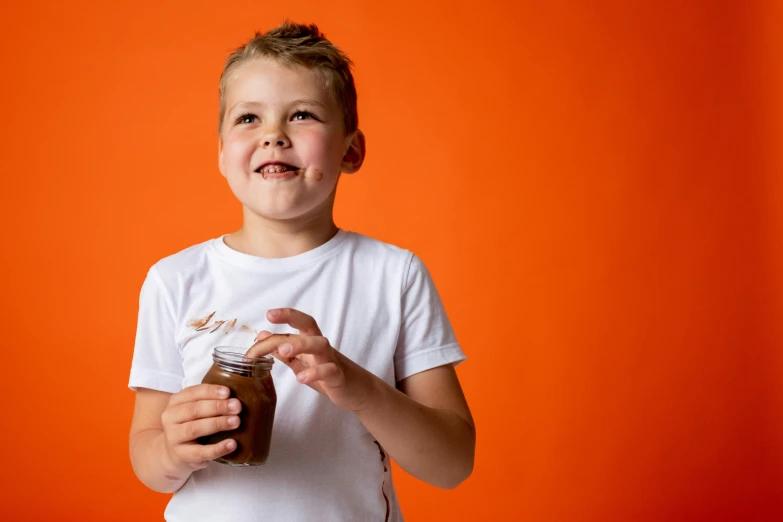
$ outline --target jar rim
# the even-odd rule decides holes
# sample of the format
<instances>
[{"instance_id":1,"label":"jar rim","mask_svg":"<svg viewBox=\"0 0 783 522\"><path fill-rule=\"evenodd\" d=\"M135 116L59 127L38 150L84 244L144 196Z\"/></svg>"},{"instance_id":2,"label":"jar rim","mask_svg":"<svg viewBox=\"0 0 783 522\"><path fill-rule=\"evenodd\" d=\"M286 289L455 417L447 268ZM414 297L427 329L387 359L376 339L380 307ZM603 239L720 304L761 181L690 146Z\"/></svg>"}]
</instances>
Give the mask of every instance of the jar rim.
<instances>
[{"instance_id":1,"label":"jar rim","mask_svg":"<svg viewBox=\"0 0 783 522\"><path fill-rule=\"evenodd\" d=\"M258 368L267 370L271 368L274 362L273 356L269 355L258 357L246 357L244 348L233 346L218 346L213 349L213 360L217 363L227 364L242 369L247 369Z\"/></svg>"}]
</instances>

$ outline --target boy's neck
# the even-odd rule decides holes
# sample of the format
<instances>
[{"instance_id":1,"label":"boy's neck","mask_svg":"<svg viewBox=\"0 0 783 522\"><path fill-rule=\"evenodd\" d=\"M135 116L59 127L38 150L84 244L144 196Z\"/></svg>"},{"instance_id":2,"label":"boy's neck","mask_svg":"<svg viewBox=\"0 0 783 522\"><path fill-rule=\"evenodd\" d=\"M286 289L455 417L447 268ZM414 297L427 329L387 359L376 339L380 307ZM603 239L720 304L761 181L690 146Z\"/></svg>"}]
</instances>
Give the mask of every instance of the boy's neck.
<instances>
[{"instance_id":1,"label":"boy's neck","mask_svg":"<svg viewBox=\"0 0 783 522\"><path fill-rule=\"evenodd\" d=\"M324 244L336 235L338 229L330 215L328 219L322 219L298 224L271 222L253 219L246 215L243 225L238 231L225 236L224 241L232 249L247 254L265 258L282 258L295 256L311 250Z\"/></svg>"}]
</instances>

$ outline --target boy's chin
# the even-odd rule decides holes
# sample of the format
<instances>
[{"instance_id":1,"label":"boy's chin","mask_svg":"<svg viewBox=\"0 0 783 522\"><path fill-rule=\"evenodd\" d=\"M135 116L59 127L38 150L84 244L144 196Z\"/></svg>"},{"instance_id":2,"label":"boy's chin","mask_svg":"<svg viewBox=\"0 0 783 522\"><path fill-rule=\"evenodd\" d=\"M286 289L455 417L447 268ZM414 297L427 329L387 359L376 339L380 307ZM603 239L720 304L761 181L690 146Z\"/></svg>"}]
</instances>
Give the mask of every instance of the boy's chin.
<instances>
[{"instance_id":1,"label":"boy's chin","mask_svg":"<svg viewBox=\"0 0 783 522\"><path fill-rule=\"evenodd\" d=\"M245 214L246 218L251 216L266 221L288 222L292 221L310 219L319 213L314 210L305 206L298 206L286 207L258 205L245 205Z\"/></svg>"},{"instance_id":2,"label":"boy's chin","mask_svg":"<svg viewBox=\"0 0 783 522\"><path fill-rule=\"evenodd\" d=\"M285 210L279 209L269 209L254 207L245 207L254 217L272 221L289 221L304 217L307 213L294 209Z\"/></svg>"}]
</instances>

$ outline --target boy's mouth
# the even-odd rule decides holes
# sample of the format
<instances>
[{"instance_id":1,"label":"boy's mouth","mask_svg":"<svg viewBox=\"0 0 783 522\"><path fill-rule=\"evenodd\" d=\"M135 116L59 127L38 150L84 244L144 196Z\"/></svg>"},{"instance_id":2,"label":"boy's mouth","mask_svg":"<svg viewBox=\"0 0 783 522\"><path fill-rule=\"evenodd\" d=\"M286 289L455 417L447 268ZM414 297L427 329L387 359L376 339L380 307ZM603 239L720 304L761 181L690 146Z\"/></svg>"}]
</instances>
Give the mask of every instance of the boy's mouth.
<instances>
[{"instance_id":1,"label":"boy's mouth","mask_svg":"<svg viewBox=\"0 0 783 522\"><path fill-rule=\"evenodd\" d=\"M267 179L267 175L273 175L269 177L279 177L277 175L288 172L301 170L298 167L280 162L267 162L258 167L254 172L261 174L264 179Z\"/></svg>"}]
</instances>

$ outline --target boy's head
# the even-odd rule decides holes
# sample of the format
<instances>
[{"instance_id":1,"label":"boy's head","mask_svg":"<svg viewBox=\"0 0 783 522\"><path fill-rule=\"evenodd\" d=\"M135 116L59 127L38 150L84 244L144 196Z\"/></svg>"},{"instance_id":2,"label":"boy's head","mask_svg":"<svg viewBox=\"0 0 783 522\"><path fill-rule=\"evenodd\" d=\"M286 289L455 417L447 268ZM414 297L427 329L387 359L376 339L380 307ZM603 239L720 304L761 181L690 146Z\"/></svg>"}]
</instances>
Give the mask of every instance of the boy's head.
<instances>
[{"instance_id":1,"label":"boy's head","mask_svg":"<svg viewBox=\"0 0 783 522\"><path fill-rule=\"evenodd\" d=\"M351 68L354 64L344 53L325 38L316 25L295 24L288 21L265 33L256 33L255 37L229 55L221 75L219 91L220 99L218 133L222 131L226 107L226 93L231 73L239 66L246 62L259 59L268 59L281 65L290 66L298 65L316 71L342 110L345 134L349 134L358 129L357 95Z\"/></svg>"},{"instance_id":2,"label":"boy's head","mask_svg":"<svg viewBox=\"0 0 783 522\"><path fill-rule=\"evenodd\" d=\"M356 93L349 59L323 36L315 25L286 24L256 36L229 56L220 80L219 153L220 172L226 177L233 192L248 211L259 217L277 220L313 219L321 215L330 217L334 191L340 172L353 173L359 169L365 154L364 136L358 129Z\"/></svg>"}]
</instances>

